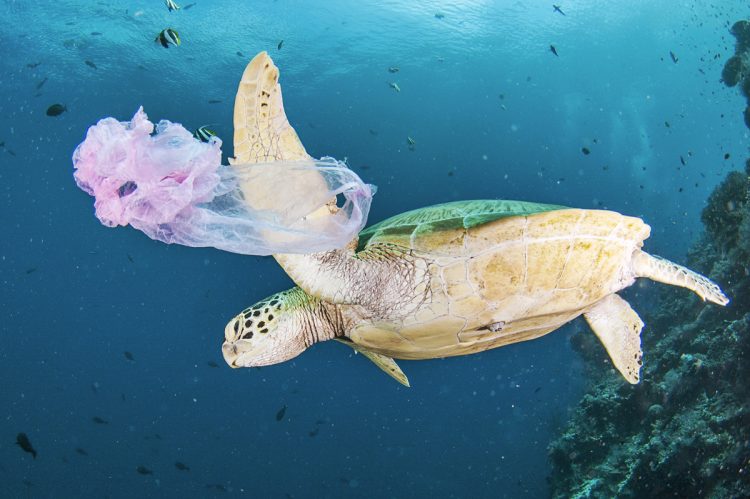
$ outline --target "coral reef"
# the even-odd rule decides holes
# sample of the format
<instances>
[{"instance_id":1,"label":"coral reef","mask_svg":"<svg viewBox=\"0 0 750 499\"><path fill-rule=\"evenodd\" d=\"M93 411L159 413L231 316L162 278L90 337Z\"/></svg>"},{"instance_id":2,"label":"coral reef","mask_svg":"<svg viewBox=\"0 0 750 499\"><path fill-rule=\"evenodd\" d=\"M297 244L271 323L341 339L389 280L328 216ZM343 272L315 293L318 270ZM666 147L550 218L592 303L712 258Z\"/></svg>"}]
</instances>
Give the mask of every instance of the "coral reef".
<instances>
[{"instance_id":1,"label":"coral reef","mask_svg":"<svg viewBox=\"0 0 750 499\"><path fill-rule=\"evenodd\" d=\"M741 90L743 94L748 100L748 106L745 108L744 115L745 124L750 128L750 22L742 20L735 23L732 27L730 31L736 39L735 50L735 54L727 60L722 71L722 81L729 87L733 87L741 82Z\"/></svg>"},{"instance_id":2,"label":"coral reef","mask_svg":"<svg viewBox=\"0 0 750 499\"><path fill-rule=\"evenodd\" d=\"M553 471L550 480L553 497L750 497L750 319L750 164L748 160L746 173L731 172L711 195L701 217L707 231L689 253L689 266L719 282L732 300L728 307L705 306L700 300L679 290L663 290L659 307L645 316L647 328L643 338L644 364L641 384L627 385L614 373L603 373L599 365L607 360L592 335L577 335L575 346L595 369L590 369L591 385L562 434L548 449Z\"/></svg>"}]
</instances>

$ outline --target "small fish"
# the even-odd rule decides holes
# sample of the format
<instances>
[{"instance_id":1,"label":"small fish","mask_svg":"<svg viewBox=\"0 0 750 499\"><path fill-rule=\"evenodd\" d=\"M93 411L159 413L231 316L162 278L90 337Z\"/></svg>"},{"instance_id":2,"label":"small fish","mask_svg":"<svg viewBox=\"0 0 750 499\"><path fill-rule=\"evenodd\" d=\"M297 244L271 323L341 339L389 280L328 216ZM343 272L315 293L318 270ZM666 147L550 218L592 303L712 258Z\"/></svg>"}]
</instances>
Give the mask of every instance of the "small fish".
<instances>
[{"instance_id":1,"label":"small fish","mask_svg":"<svg viewBox=\"0 0 750 499\"><path fill-rule=\"evenodd\" d=\"M725 153L724 156L724 160L728 160L730 158L730 154L729 153Z\"/></svg>"},{"instance_id":2,"label":"small fish","mask_svg":"<svg viewBox=\"0 0 750 499\"><path fill-rule=\"evenodd\" d=\"M139 465L136 469L137 472L142 475L153 475L153 471L146 467L142 465Z\"/></svg>"},{"instance_id":3,"label":"small fish","mask_svg":"<svg viewBox=\"0 0 750 499\"><path fill-rule=\"evenodd\" d=\"M33 447L28 437L25 433L22 432L17 434L16 440L16 444L24 451L28 453L32 454L33 458L35 459L37 455L37 451Z\"/></svg>"},{"instance_id":4,"label":"small fish","mask_svg":"<svg viewBox=\"0 0 750 499\"><path fill-rule=\"evenodd\" d=\"M188 10L197 4L195 3L191 3L182 7L183 10Z\"/></svg>"},{"instance_id":5,"label":"small fish","mask_svg":"<svg viewBox=\"0 0 750 499\"><path fill-rule=\"evenodd\" d=\"M134 260L132 256L128 253L126 254L128 261L129 259L130 263L134 263Z\"/></svg>"},{"instance_id":6,"label":"small fish","mask_svg":"<svg viewBox=\"0 0 750 499\"><path fill-rule=\"evenodd\" d=\"M398 84L394 82L390 82L389 85L389 87L395 90L396 92L400 92L401 90Z\"/></svg>"},{"instance_id":7,"label":"small fish","mask_svg":"<svg viewBox=\"0 0 750 499\"><path fill-rule=\"evenodd\" d=\"M410 147L414 147L416 143L415 139L409 136L407 136L407 142Z\"/></svg>"},{"instance_id":8,"label":"small fish","mask_svg":"<svg viewBox=\"0 0 750 499\"><path fill-rule=\"evenodd\" d=\"M189 467L185 464L179 461L177 461L174 463L176 468L181 471L190 471L190 467Z\"/></svg>"},{"instance_id":9,"label":"small fish","mask_svg":"<svg viewBox=\"0 0 750 499\"><path fill-rule=\"evenodd\" d=\"M181 42L179 35L177 31L171 28L166 28L159 33L155 39L155 41L161 44L164 48L168 48L171 45L180 46Z\"/></svg>"},{"instance_id":10,"label":"small fish","mask_svg":"<svg viewBox=\"0 0 750 499\"><path fill-rule=\"evenodd\" d=\"M534 391L534 393L538 393L541 389L542 387L540 386L538 387L536 387Z\"/></svg>"},{"instance_id":11,"label":"small fish","mask_svg":"<svg viewBox=\"0 0 750 499\"><path fill-rule=\"evenodd\" d=\"M36 267L33 267L29 268L24 272L28 275L33 273L37 271L37 269Z\"/></svg>"},{"instance_id":12,"label":"small fish","mask_svg":"<svg viewBox=\"0 0 750 499\"><path fill-rule=\"evenodd\" d=\"M446 16L445 15L441 13L437 13L433 16L437 19L442 19Z\"/></svg>"},{"instance_id":13,"label":"small fish","mask_svg":"<svg viewBox=\"0 0 750 499\"><path fill-rule=\"evenodd\" d=\"M278 43L277 48L277 50L281 50L282 46L283 46L284 40L282 40Z\"/></svg>"},{"instance_id":14,"label":"small fish","mask_svg":"<svg viewBox=\"0 0 750 499\"><path fill-rule=\"evenodd\" d=\"M221 103L222 101L222 99L211 99L207 101L210 104L214 104Z\"/></svg>"},{"instance_id":15,"label":"small fish","mask_svg":"<svg viewBox=\"0 0 750 499\"><path fill-rule=\"evenodd\" d=\"M16 153L13 151L9 149L7 149L7 153L8 153L13 156L16 156Z\"/></svg>"},{"instance_id":16,"label":"small fish","mask_svg":"<svg viewBox=\"0 0 750 499\"><path fill-rule=\"evenodd\" d=\"M95 31L90 33L91 36L101 36L103 33Z\"/></svg>"},{"instance_id":17,"label":"small fish","mask_svg":"<svg viewBox=\"0 0 750 499\"><path fill-rule=\"evenodd\" d=\"M391 66L393 67L389 67L388 70L389 73L395 73L399 72L400 68L395 66Z\"/></svg>"},{"instance_id":18,"label":"small fish","mask_svg":"<svg viewBox=\"0 0 750 499\"><path fill-rule=\"evenodd\" d=\"M674 63L677 63L678 61L678 59L676 55L671 51L669 53L671 58Z\"/></svg>"},{"instance_id":19,"label":"small fish","mask_svg":"<svg viewBox=\"0 0 750 499\"><path fill-rule=\"evenodd\" d=\"M284 418L287 407L285 404L277 413L276 416L276 421L279 422Z\"/></svg>"},{"instance_id":20,"label":"small fish","mask_svg":"<svg viewBox=\"0 0 750 499\"><path fill-rule=\"evenodd\" d=\"M667 121L664 122L666 128L670 128L671 126L669 122Z\"/></svg>"},{"instance_id":21,"label":"small fish","mask_svg":"<svg viewBox=\"0 0 750 499\"><path fill-rule=\"evenodd\" d=\"M562 11L560 6L558 5L553 4L553 13L556 12L557 12L565 16L566 14Z\"/></svg>"},{"instance_id":22,"label":"small fish","mask_svg":"<svg viewBox=\"0 0 750 499\"><path fill-rule=\"evenodd\" d=\"M589 155L591 151L586 147L582 147L581 150L584 155Z\"/></svg>"},{"instance_id":23,"label":"small fish","mask_svg":"<svg viewBox=\"0 0 750 499\"><path fill-rule=\"evenodd\" d=\"M84 449L80 447L77 447L75 450L79 455L88 456L88 452Z\"/></svg>"},{"instance_id":24,"label":"small fish","mask_svg":"<svg viewBox=\"0 0 750 499\"><path fill-rule=\"evenodd\" d=\"M41 64L41 62L36 62L38 63L28 63L26 66L29 68L35 68Z\"/></svg>"},{"instance_id":25,"label":"small fish","mask_svg":"<svg viewBox=\"0 0 750 499\"><path fill-rule=\"evenodd\" d=\"M683 156L681 154L680 156L680 161L683 166L687 165L686 164L686 162Z\"/></svg>"},{"instance_id":26,"label":"small fish","mask_svg":"<svg viewBox=\"0 0 750 499\"><path fill-rule=\"evenodd\" d=\"M54 117L61 115L63 112L67 111L67 107L65 105L59 104L52 104L54 105L50 105L46 111L47 116Z\"/></svg>"},{"instance_id":27,"label":"small fish","mask_svg":"<svg viewBox=\"0 0 750 499\"><path fill-rule=\"evenodd\" d=\"M319 432L319 428L317 427L308 433L310 437L315 437Z\"/></svg>"},{"instance_id":28,"label":"small fish","mask_svg":"<svg viewBox=\"0 0 750 499\"><path fill-rule=\"evenodd\" d=\"M170 12L175 10L179 10L181 8L172 0L165 0L165 4Z\"/></svg>"},{"instance_id":29,"label":"small fish","mask_svg":"<svg viewBox=\"0 0 750 499\"><path fill-rule=\"evenodd\" d=\"M95 416L93 418L92 416L92 421L97 424L104 425L110 424L109 423L109 422L101 417Z\"/></svg>"},{"instance_id":30,"label":"small fish","mask_svg":"<svg viewBox=\"0 0 750 499\"><path fill-rule=\"evenodd\" d=\"M94 69L97 69L97 66L93 62L89 60L86 60L84 61L86 65Z\"/></svg>"},{"instance_id":31,"label":"small fish","mask_svg":"<svg viewBox=\"0 0 750 499\"><path fill-rule=\"evenodd\" d=\"M241 51L237 51L236 54L236 55L240 57L244 57L244 55Z\"/></svg>"},{"instance_id":32,"label":"small fish","mask_svg":"<svg viewBox=\"0 0 750 499\"><path fill-rule=\"evenodd\" d=\"M369 129L369 133L374 136L377 136L378 134L378 132L377 131L373 129Z\"/></svg>"},{"instance_id":33,"label":"small fish","mask_svg":"<svg viewBox=\"0 0 750 499\"><path fill-rule=\"evenodd\" d=\"M227 492L227 488L223 485L221 484L215 483L213 484L207 484L204 488L218 490L223 492Z\"/></svg>"},{"instance_id":34,"label":"small fish","mask_svg":"<svg viewBox=\"0 0 750 499\"><path fill-rule=\"evenodd\" d=\"M216 136L216 133L205 125L196 129L193 133L193 137L198 140L205 143L209 142L210 138Z\"/></svg>"},{"instance_id":35,"label":"small fish","mask_svg":"<svg viewBox=\"0 0 750 499\"><path fill-rule=\"evenodd\" d=\"M130 361L134 361L135 360L133 355L132 353L128 351L124 351L123 353L126 359Z\"/></svg>"},{"instance_id":36,"label":"small fish","mask_svg":"<svg viewBox=\"0 0 750 499\"><path fill-rule=\"evenodd\" d=\"M554 55L559 57L559 55L555 46L554 45L550 45L550 50Z\"/></svg>"},{"instance_id":37,"label":"small fish","mask_svg":"<svg viewBox=\"0 0 750 499\"><path fill-rule=\"evenodd\" d=\"M41 88L48 80L48 78L46 76L44 79L39 82L36 86L36 90L42 89Z\"/></svg>"},{"instance_id":38,"label":"small fish","mask_svg":"<svg viewBox=\"0 0 750 499\"><path fill-rule=\"evenodd\" d=\"M218 364L214 361L212 360L210 360L206 362L207 365L212 368L218 368Z\"/></svg>"},{"instance_id":39,"label":"small fish","mask_svg":"<svg viewBox=\"0 0 750 499\"><path fill-rule=\"evenodd\" d=\"M0 148L4 148L5 146L5 142L3 141L1 142L0 143Z\"/></svg>"}]
</instances>

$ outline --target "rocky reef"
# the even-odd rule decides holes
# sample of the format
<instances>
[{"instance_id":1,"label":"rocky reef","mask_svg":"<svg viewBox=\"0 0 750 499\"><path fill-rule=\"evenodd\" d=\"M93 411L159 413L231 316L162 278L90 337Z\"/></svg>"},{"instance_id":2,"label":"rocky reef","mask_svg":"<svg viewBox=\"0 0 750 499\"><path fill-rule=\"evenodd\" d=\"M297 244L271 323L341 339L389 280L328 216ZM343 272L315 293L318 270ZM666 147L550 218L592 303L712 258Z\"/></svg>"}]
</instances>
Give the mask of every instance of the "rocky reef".
<instances>
[{"instance_id":1,"label":"rocky reef","mask_svg":"<svg viewBox=\"0 0 750 499\"><path fill-rule=\"evenodd\" d=\"M560 437L550 445L549 456L552 466L550 481L553 496L558 498L641 497L750 497L750 159L744 172L731 172L711 195L702 214L705 233L688 254L688 266L720 283L732 300L726 308L705 304L691 294L672 288L662 288L659 305L644 317L647 327L643 336L644 365L640 385L627 385L617 374L601 369L601 364L609 361L593 335L575 335L575 345L587 361L591 384Z\"/></svg>"}]
</instances>

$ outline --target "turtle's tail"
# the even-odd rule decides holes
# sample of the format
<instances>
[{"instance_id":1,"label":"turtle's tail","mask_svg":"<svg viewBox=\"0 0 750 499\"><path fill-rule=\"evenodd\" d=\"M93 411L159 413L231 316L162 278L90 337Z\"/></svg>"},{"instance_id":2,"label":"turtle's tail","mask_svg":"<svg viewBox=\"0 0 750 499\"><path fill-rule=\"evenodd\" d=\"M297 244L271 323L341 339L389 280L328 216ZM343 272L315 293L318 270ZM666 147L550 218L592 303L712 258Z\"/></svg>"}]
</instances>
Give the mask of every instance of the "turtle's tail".
<instances>
[{"instance_id":1,"label":"turtle's tail","mask_svg":"<svg viewBox=\"0 0 750 499\"><path fill-rule=\"evenodd\" d=\"M655 281L686 288L691 290L704 299L720 305L725 306L729 301L717 284L705 277L687 268L660 257L651 255L637 249L633 256L633 270L637 277L645 277Z\"/></svg>"}]
</instances>

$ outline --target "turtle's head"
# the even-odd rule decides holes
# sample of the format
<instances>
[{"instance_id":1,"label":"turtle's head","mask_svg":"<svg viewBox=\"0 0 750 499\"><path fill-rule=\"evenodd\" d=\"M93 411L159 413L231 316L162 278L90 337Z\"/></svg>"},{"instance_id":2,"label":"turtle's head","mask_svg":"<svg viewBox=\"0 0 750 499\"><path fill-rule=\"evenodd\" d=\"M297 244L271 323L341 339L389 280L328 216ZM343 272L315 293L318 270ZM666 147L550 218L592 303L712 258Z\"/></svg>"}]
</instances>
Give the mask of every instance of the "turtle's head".
<instances>
[{"instance_id":1,"label":"turtle's head","mask_svg":"<svg viewBox=\"0 0 750 499\"><path fill-rule=\"evenodd\" d=\"M222 347L222 352L225 360L232 368L266 366L286 361L302 353L309 345L305 340L305 325L310 323L305 320L310 311L309 305L310 297L297 287L271 296L246 309L230 321L225 328L225 341Z\"/></svg>"}]
</instances>

